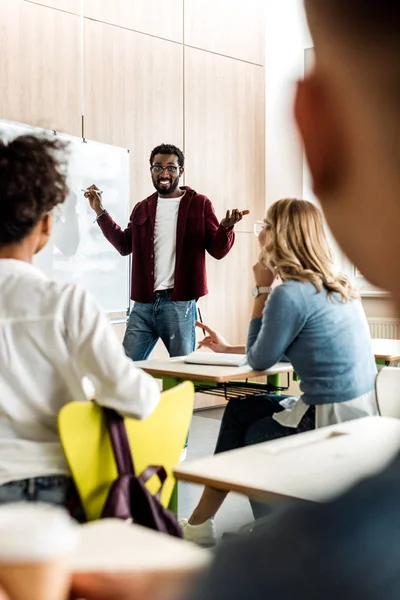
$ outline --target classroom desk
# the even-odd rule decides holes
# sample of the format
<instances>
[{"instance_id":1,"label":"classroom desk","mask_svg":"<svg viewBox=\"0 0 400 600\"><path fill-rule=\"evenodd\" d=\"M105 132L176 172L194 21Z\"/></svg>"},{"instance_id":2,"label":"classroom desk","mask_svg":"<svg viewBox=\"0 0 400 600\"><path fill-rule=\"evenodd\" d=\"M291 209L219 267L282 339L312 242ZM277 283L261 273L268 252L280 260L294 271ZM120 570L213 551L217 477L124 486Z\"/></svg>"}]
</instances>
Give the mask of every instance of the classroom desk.
<instances>
[{"instance_id":1,"label":"classroom desk","mask_svg":"<svg viewBox=\"0 0 400 600\"><path fill-rule=\"evenodd\" d=\"M211 557L209 552L181 539L171 537L153 530L133 524L129 524L116 519L107 519L81 525L80 542L73 558L73 571L78 572L128 572L149 570L154 571L164 571L168 570L181 571L196 569L207 565Z\"/></svg>"},{"instance_id":2,"label":"classroom desk","mask_svg":"<svg viewBox=\"0 0 400 600\"><path fill-rule=\"evenodd\" d=\"M281 362L272 367L268 371L258 372L252 370L249 366L237 367L228 367L186 364L181 357L162 360L149 360L136 362L135 365L155 377L163 380L163 389L169 389L184 380L190 380L194 382L201 382L215 384L227 383L230 381L249 380L264 376L268 376L268 382L273 385L279 385L279 375L283 373L290 373L294 371L290 363ZM394 361L400 361L400 340L372 339L372 345L375 359L389 364Z\"/></svg>"},{"instance_id":3,"label":"classroom desk","mask_svg":"<svg viewBox=\"0 0 400 600\"><path fill-rule=\"evenodd\" d=\"M292 364L285 362L278 363L266 371L258 372L251 369L248 365L241 367L226 367L210 365L202 365L186 364L181 357L162 360L149 360L136 362L135 365L155 377L163 380L163 390L176 386L180 381L189 380L195 383L199 382L213 384L220 384L227 383L231 381L240 381L267 376L269 384L276 385L276 377L283 373L292 373L293 369Z\"/></svg>"},{"instance_id":4,"label":"classroom desk","mask_svg":"<svg viewBox=\"0 0 400 600\"><path fill-rule=\"evenodd\" d=\"M257 500L275 502L291 499L299 499L317 502L327 500L341 493L363 478L378 472L385 467L400 448L400 420L381 417L368 417L264 443L243 448L193 461L187 461L173 469L177 480L207 485L223 491L235 491Z\"/></svg>"},{"instance_id":5,"label":"classroom desk","mask_svg":"<svg viewBox=\"0 0 400 600\"><path fill-rule=\"evenodd\" d=\"M389 366L391 362L400 361L400 340L386 339L372 339L372 346L376 361L380 362L384 362L386 366Z\"/></svg>"},{"instance_id":6,"label":"classroom desk","mask_svg":"<svg viewBox=\"0 0 400 600\"><path fill-rule=\"evenodd\" d=\"M226 367L210 365L200 365L188 364L184 362L182 357L177 357L164 360L148 360L135 362L135 365L154 377L162 379L164 391L172 388L179 384L181 381L188 380L192 381L196 388L196 383L206 384L211 390L210 394L215 391L212 389L219 385L235 381L240 381L267 376L269 385L279 386L280 382L279 379L281 373L292 373L293 371L291 364L286 362L278 363L269 370L262 372L253 371L249 366L237 367ZM176 485L170 504L170 509L177 513L177 488ZM204 387L200 391L205 391Z\"/></svg>"}]
</instances>

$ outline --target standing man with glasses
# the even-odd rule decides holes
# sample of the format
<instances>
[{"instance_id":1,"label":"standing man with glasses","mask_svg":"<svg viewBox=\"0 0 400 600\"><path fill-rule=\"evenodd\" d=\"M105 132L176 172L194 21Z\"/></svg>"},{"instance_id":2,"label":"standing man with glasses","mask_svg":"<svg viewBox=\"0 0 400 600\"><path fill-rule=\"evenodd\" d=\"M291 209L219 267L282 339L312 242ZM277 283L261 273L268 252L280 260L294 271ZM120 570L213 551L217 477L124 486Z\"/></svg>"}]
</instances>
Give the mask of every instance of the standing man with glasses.
<instances>
[{"instance_id":1,"label":"standing man with glasses","mask_svg":"<svg viewBox=\"0 0 400 600\"><path fill-rule=\"evenodd\" d=\"M132 253L132 267L131 298L135 303L129 317L123 344L127 355L134 361L147 359L160 337L171 357L190 354L195 347L196 300L208 293L206 277L205 251L218 260L225 257L232 247L235 239L233 228L249 211L228 210L225 217L219 224L210 200L187 186L178 186L184 171L184 154L175 145L163 144L153 149L150 158L150 171L156 192L136 205L133 210L127 227L124 231L117 225L102 204L101 194L96 185L91 186L85 194L97 216L97 222L108 241L124 256Z\"/></svg>"}]
</instances>

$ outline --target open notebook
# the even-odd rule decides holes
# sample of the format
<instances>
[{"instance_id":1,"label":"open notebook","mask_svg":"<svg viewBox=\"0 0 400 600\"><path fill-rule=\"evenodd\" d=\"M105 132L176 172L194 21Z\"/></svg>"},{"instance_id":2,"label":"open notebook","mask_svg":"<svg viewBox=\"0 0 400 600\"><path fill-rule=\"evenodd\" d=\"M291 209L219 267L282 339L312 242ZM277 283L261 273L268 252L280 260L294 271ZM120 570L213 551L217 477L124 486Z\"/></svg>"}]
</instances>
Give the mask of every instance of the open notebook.
<instances>
[{"instance_id":1,"label":"open notebook","mask_svg":"<svg viewBox=\"0 0 400 600\"><path fill-rule=\"evenodd\" d=\"M243 366L247 364L247 358L245 354L235 354L207 352L200 351L198 352L193 352L184 358L185 363L193 364L208 365L238 367Z\"/></svg>"}]
</instances>

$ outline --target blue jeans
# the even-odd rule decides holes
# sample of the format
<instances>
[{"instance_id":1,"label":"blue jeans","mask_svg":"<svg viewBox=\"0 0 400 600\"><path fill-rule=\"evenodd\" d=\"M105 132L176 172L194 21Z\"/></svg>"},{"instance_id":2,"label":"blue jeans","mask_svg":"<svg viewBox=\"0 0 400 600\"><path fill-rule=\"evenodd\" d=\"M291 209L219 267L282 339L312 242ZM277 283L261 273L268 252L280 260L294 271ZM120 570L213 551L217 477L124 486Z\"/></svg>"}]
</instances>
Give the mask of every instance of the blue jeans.
<instances>
[{"instance_id":1,"label":"blue jeans","mask_svg":"<svg viewBox=\"0 0 400 600\"><path fill-rule=\"evenodd\" d=\"M46 476L10 482L6 484L0 485L0 504L19 502L40 502L57 505L66 506L73 484L71 478L66 476Z\"/></svg>"},{"instance_id":2,"label":"blue jeans","mask_svg":"<svg viewBox=\"0 0 400 600\"><path fill-rule=\"evenodd\" d=\"M160 338L161 338L168 352L171 357L182 356L189 354L195 350L195 323L197 312L195 300L183 301L171 301L172 289L154 293L154 303L135 302L129 317L123 342L125 353L134 361L146 360Z\"/></svg>"},{"instance_id":3,"label":"blue jeans","mask_svg":"<svg viewBox=\"0 0 400 600\"><path fill-rule=\"evenodd\" d=\"M56 476L45 476L9 482L0 486L0 505L5 504L21 502L38 502L65 507L75 519L82 523L86 520L83 508L74 484L72 478L67 476L58 475Z\"/></svg>"}]
</instances>

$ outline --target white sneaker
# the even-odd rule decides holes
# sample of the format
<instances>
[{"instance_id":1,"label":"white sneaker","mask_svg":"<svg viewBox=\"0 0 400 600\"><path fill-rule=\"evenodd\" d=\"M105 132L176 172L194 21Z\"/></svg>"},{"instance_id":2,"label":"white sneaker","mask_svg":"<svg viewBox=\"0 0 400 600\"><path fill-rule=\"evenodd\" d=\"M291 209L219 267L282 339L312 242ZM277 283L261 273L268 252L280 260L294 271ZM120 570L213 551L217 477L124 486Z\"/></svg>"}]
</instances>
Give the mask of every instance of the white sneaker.
<instances>
[{"instance_id":1,"label":"white sneaker","mask_svg":"<svg viewBox=\"0 0 400 600\"><path fill-rule=\"evenodd\" d=\"M183 538L188 541L190 541L198 545L206 547L210 547L215 545L217 541L216 530L214 520L215 519L211 518L199 525L192 525L188 523L188 519L180 519L179 522L182 528L183 534Z\"/></svg>"}]
</instances>

